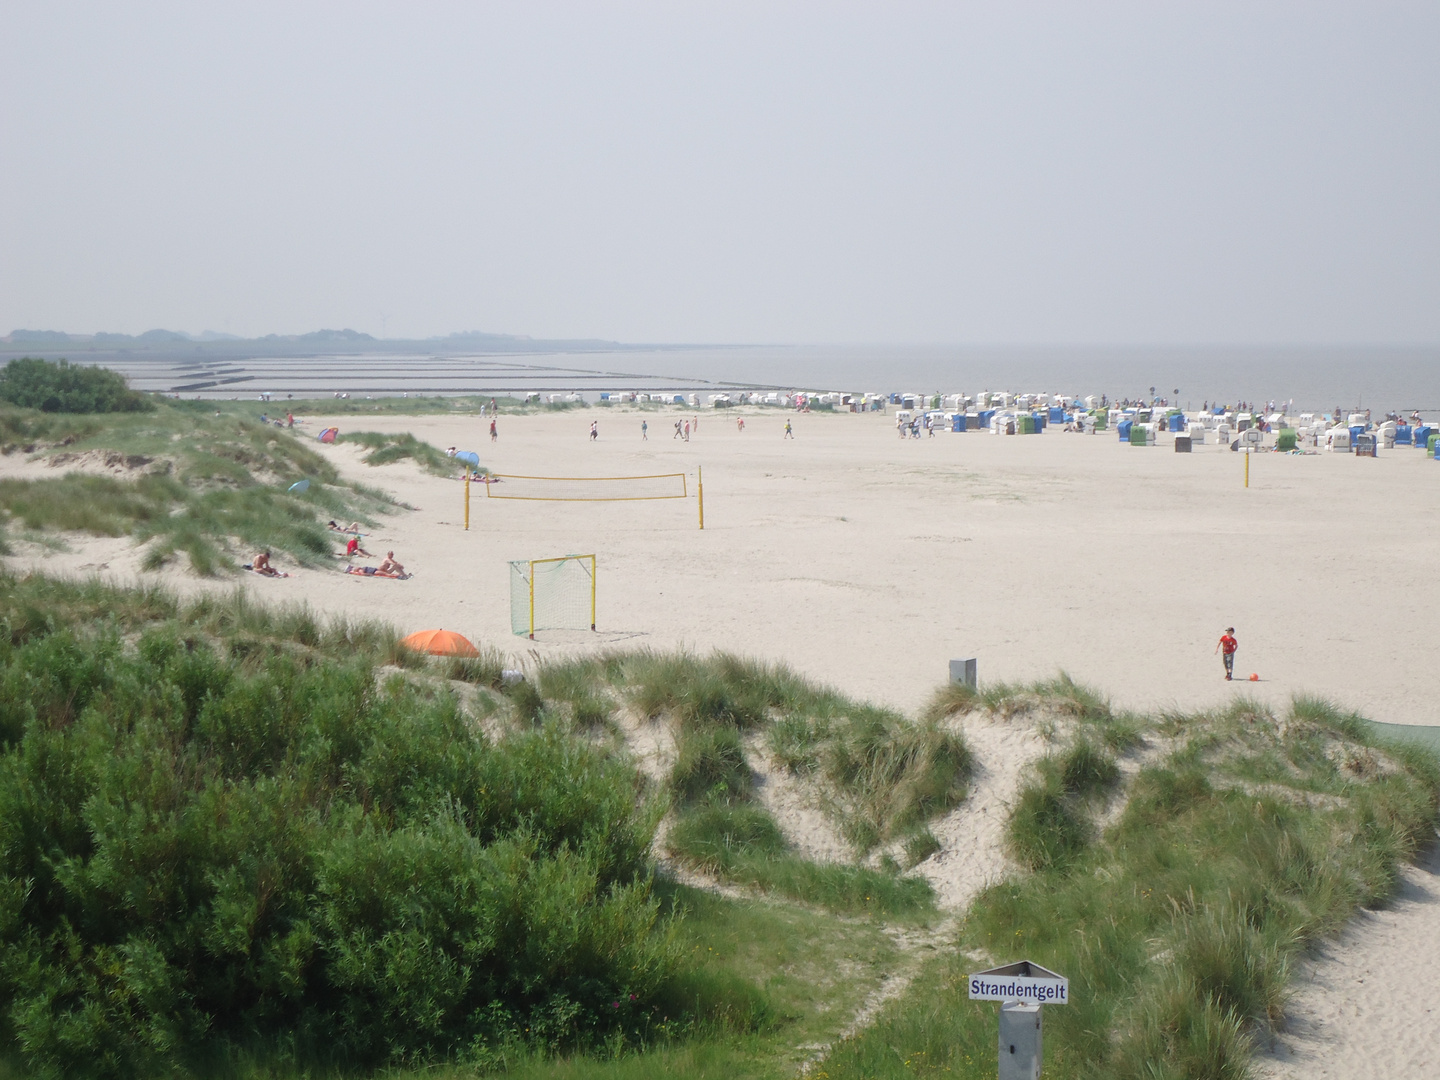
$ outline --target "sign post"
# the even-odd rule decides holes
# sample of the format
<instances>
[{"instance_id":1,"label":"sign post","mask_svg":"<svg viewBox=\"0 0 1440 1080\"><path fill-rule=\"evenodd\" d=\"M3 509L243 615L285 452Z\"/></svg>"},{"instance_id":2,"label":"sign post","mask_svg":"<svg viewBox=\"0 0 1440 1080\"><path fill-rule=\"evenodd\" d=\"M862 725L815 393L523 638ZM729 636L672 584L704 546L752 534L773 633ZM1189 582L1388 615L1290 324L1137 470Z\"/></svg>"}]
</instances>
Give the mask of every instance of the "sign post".
<instances>
[{"instance_id":1,"label":"sign post","mask_svg":"<svg viewBox=\"0 0 1440 1080\"><path fill-rule=\"evenodd\" d=\"M967 978L970 1000L989 1000L1001 1002L999 1024L999 1080L1038 1080L1043 1058L1043 1039L1042 1007L1047 1004L1056 1005L1069 1003L1068 979L1029 961L1023 960L972 974Z\"/></svg>"}]
</instances>

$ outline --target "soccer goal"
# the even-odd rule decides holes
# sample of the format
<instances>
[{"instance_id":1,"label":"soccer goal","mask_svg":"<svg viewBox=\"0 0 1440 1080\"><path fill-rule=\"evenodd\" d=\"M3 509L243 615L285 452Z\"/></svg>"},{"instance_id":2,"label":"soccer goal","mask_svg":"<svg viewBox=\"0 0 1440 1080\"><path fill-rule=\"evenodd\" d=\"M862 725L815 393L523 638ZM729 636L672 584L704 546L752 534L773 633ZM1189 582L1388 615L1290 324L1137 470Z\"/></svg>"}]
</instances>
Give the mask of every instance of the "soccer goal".
<instances>
[{"instance_id":1,"label":"soccer goal","mask_svg":"<svg viewBox=\"0 0 1440 1080\"><path fill-rule=\"evenodd\" d=\"M533 639L537 630L596 628L596 556L591 554L532 560L510 560L510 591L512 632Z\"/></svg>"}]
</instances>

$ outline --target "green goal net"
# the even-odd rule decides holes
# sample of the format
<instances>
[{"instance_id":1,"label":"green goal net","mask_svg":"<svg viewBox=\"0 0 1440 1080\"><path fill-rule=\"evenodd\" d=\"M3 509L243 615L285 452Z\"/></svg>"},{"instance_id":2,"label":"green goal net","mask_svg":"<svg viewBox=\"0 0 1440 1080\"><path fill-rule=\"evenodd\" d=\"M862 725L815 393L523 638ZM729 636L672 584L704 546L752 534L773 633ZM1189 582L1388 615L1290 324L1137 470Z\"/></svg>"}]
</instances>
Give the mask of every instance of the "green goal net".
<instances>
[{"instance_id":1,"label":"green goal net","mask_svg":"<svg viewBox=\"0 0 1440 1080\"><path fill-rule=\"evenodd\" d=\"M591 554L532 560L510 560L510 592L512 633L533 636L540 630L575 629L596 629L596 558Z\"/></svg>"}]
</instances>

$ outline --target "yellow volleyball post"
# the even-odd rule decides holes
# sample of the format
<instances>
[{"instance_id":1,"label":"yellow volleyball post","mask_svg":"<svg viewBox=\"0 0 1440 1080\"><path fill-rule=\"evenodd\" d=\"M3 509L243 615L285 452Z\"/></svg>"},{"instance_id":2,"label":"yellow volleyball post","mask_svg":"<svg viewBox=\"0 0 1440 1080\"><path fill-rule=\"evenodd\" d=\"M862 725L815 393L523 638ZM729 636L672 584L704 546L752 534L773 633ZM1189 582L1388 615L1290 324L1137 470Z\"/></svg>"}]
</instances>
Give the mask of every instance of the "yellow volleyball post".
<instances>
[{"instance_id":1,"label":"yellow volleyball post","mask_svg":"<svg viewBox=\"0 0 1440 1080\"><path fill-rule=\"evenodd\" d=\"M1249 465L1250 455L1250 451L1247 446L1245 453L1245 462L1244 485L1247 490L1249 486L1249 475L1250 469Z\"/></svg>"},{"instance_id":2,"label":"yellow volleyball post","mask_svg":"<svg viewBox=\"0 0 1440 1080\"><path fill-rule=\"evenodd\" d=\"M469 464L467 462L464 477L464 530L468 532L470 523L471 472Z\"/></svg>"},{"instance_id":3,"label":"yellow volleyball post","mask_svg":"<svg viewBox=\"0 0 1440 1080\"><path fill-rule=\"evenodd\" d=\"M704 527L703 494L703 472L701 467L697 466L697 490L699 513L699 527L702 531Z\"/></svg>"}]
</instances>

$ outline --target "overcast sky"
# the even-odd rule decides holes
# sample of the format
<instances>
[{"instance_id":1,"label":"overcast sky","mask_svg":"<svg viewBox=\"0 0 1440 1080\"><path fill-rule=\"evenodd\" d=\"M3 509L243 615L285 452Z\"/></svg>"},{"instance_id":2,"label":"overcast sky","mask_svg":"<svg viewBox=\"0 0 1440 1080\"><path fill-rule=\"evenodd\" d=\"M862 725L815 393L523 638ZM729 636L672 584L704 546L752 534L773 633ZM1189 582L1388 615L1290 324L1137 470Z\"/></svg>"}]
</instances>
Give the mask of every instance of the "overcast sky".
<instances>
[{"instance_id":1,"label":"overcast sky","mask_svg":"<svg viewBox=\"0 0 1440 1080\"><path fill-rule=\"evenodd\" d=\"M634 341L1057 343L1431 343L1440 341L1440 3L1211 3L752 3L137 3L0 5L0 334L14 327L135 332L155 327L253 334L345 326L398 338L472 329Z\"/></svg>"}]
</instances>

